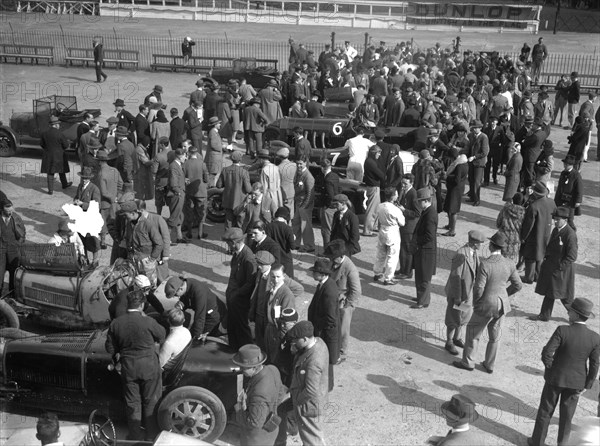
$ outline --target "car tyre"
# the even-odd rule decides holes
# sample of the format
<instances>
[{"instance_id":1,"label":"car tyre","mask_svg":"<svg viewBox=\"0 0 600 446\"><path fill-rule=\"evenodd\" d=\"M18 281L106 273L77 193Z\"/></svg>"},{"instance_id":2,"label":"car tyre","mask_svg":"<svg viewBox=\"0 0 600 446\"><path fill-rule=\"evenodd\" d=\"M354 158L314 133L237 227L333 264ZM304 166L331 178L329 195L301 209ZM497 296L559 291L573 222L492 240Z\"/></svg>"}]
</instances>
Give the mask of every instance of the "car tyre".
<instances>
[{"instance_id":1,"label":"car tyre","mask_svg":"<svg viewBox=\"0 0 600 446\"><path fill-rule=\"evenodd\" d=\"M15 310L5 301L0 301L0 328L13 328L18 329L20 326L20 322L17 314Z\"/></svg>"},{"instance_id":2,"label":"car tyre","mask_svg":"<svg viewBox=\"0 0 600 446\"><path fill-rule=\"evenodd\" d=\"M207 203L206 207L207 211L207 217L211 222L218 223L225 223L225 211L222 206L222 200L223 190L216 188L208 191Z\"/></svg>"},{"instance_id":3,"label":"car tyre","mask_svg":"<svg viewBox=\"0 0 600 446\"><path fill-rule=\"evenodd\" d=\"M0 129L0 157L10 157L15 155L17 150L16 142L10 132L4 129Z\"/></svg>"},{"instance_id":4,"label":"car tyre","mask_svg":"<svg viewBox=\"0 0 600 446\"><path fill-rule=\"evenodd\" d=\"M211 443L217 440L223 434L227 421L227 415L224 405L216 395L204 388L192 386L184 386L170 392L160 403L157 414L160 429L196 438Z\"/></svg>"},{"instance_id":5,"label":"car tyre","mask_svg":"<svg viewBox=\"0 0 600 446\"><path fill-rule=\"evenodd\" d=\"M269 142L277 140L280 140L280 133L277 129L271 128L267 128L264 133L263 138L264 142Z\"/></svg>"}]
</instances>

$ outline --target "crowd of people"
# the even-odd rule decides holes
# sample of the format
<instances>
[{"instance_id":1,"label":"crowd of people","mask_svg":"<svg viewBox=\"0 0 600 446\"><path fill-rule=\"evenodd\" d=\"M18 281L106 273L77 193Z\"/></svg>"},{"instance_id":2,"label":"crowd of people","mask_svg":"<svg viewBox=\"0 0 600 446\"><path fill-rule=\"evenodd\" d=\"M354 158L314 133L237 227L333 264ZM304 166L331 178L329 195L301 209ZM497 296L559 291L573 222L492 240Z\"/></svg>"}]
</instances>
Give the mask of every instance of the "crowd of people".
<instances>
[{"instance_id":1,"label":"crowd of people","mask_svg":"<svg viewBox=\"0 0 600 446\"><path fill-rule=\"evenodd\" d=\"M565 305L571 326L559 327L543 351L546 382L530 445L543 445L556 402L560 399L559 445L567 441L579 394L592 386L599 368L600 336L584 326L593 313L591 300L575 297L575 264L578 247L575 221L583 201L582 163L587 162L593 122L600 123L600 112L594 112L594 93L581 105L577 72L558 81L554 103L539 78L547 50L540 39L529 61L527 52L516 61L496 53L461 51L459 38L446 50L438 44L422 52L407 44L370 46L361 57L348 41L340 49L327 45L318 57L290 38L290 66L257 92L247 81L231 79L225 87L200 79L181 118L175 106L166 118L163 86L156 85L133 117L120 98L104 129L90 114L77 130L82 177L73 202L86 210L92 200L98 201L105 225L98 237L74 233L63 220L51 243L74 242L93 268L112 238L110 263L124 257L136 261L140 276L115 304L106 348L121 365L131 438L138 439L154 432L153 411L161 393L160 372L193 341L225 335L246 380L237 405L243 444L285 444L287 433L299 432L303 445L326 444L318 417L334 384L334 369L349 356L351 317L362 296L361 280L353 259L369 243L377 247L372 279L390 287L414 279L416 295L412 309L425 310L431 303L431 283L438 257L438 214L448 213L442 236L455 237L465 194L472 207L485 206L481 188L496 187L504 176L502 206L493 235L471 230L464 245L454 255L446 288L446 351L463 357L452 365L469 372L476 368L476 350L485 330L489 334L482 371L493 374L503 321L510 310L510 297L530 283L544 299L536 321L549 322L556 299ZM318 119L325 116L327 89L350 89L349 111L358 124L356 136L345 142L349 152L347 177L363 184L367 200L363 229L329 159L312 166L310 154L318 138L324 147L328 137L294 129L295 147L267 148L262 137L266 125L285 115ZM174 246L191 243L196 229L198 238L208 238L204 226L209 188L223 188L224 230L222 236L233 259L223 303L200 281L171 274L168 263ZM67 181L66 142L54 117L42 139L43 154L42 173L48 174L48 193L54 193L54 174L60 174L63 190L72 185ZM2 266L13 276L18 261L15 247L25 239L24 228L7 197L2 197ZM310 271L317 285L305 320L300 321L295 301L305 290L295 279L294 257L298 252L318 254ZM475 419L474 403L461 394L445 405L454 440L464 445L472 436L467 424ZM552 128L568 103L569 147L557 184L551 177L554 166ZM409 173L404 169L398 146L386 142L384 127L411 127L412 149L419 157ZM174 310L164 311L152 291L164 281L166 297L179 302ZM159 323L140 316L148 302L163 316ZM312 221L317 206L323 243L317 247ZM249 167L242 164L244 152L233 145L244 138L245 154L258 159ZM481 245L489 239L489 258L480 258ZM148 200L154 200L156 214L145 209ZM228 150L232 165L223 166ZM194 309L193 321L183 312ZM455 444L440 438L437 444ZM158 356L155 343L163 344Z\"/></svg>"}]
</instances>

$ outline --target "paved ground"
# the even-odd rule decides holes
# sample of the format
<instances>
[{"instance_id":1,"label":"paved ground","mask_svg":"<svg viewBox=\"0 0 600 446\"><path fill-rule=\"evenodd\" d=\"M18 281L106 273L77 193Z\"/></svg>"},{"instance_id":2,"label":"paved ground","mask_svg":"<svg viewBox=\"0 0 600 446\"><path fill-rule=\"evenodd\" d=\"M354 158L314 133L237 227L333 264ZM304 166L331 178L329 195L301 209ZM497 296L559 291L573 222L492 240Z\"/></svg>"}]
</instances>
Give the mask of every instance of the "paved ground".
<instances>
[{"instance_id":1,"label":"paved ground","mask_svg":"<svg viewBox=\"0 0 600 446\"><path fill-rule=\"evenodd\" d=\"M482 206L474 208L464 203L455 239L439 238L438 273L434 276L432 306L424 311L409 310L411 299L415 294L414 281L407 281L390 288L371 282L376 239L362 240L363 251L355 258L363 283L363 295L353 320L351 350L348 361L336 369L336 386L324 411L322 422L329 442L336 445L394 444L411 445L423 444L430 435L446 433L447 429L439 410L441 403L458 391L465 393L478 402L481 416L474 428L485 435L487 445L525 445L525 437L531 433L543 382L540 353L556 326L566 322L566 311L557 306L553 321L545 324L530 322L526 317L537 312L542 301L529 284L513 299L514 309L505 322L497 369L492 376L481 371L461 372L449 365L454 358L443 349L445 299L444 288L453 251L465 242L467 230L476 228L491 236L501 204L502 183L482 191ZM99 85L89 83L94 77L93 69L69 69L54 67L35 70L25 66L0 65L3 80L0 118L7 121L12 111L29 111L34 97L71 89L78 97L80 107L100 108L104 117L112 113L111 103L118 97L125 98L129 109L134 111L155 83L165 86L164 97L169 106L184 108L195 79L193 75L142 72L109 71L109 81ZM42 243L56 228L60 206L72 199L75 188L64 193L59 189L52 198L45 194L45 178L39 174L40 151L27 150L10 159L0 159L0 187L15 203L27 226L29 240ZM579 256L577 261L576 295L590 297L599 307L600 229L600 163L591 162L583 166L585 189L583 216L578 217ZM221 292L225 289L229 268L220 237L223 227L210 224L208 240L174 248L171 269L201 278ZM33 427L35 419L2 412L0 438L4 438L25 427ZM315 259L309 255L299 255L297 275L307 291L300 304L304 310L314 290L314 280L305 272ZM592 390L584 393L575 417L576 425L586 416L596 414L598 382ZM551 137L557 150L556 160L563 159L567 149L567 131L554 127ZM550 430L548 443L555 443L557 429L555 423ZM552 179L556 181L562 164L557 160ZM590 158L595 160L596 134L595 130ZM73 159L71 179L78 182ZM447 223L446 216L441 213L439 227ZM438 35L439 40L450 40L452 35ZM231 432L224 439L237 443ZM590 324L598 331L598 318ZM103 252L102 262L107 262L108 252ZM483 347L477 357L483 359Z\"/></svg>"}]
</instances>

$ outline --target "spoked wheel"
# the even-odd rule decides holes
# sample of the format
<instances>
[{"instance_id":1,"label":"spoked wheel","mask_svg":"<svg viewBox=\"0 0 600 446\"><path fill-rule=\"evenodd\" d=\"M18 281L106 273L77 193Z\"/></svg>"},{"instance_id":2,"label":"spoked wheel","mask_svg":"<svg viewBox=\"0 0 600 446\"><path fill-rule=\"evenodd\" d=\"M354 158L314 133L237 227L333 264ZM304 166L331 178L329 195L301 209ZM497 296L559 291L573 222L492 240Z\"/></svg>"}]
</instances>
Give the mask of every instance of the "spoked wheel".
<instances>
[{"instance_id":1,"label":"spoked wheel","mask_svg":"<svg viewBox=\"0 0 600 446\"><path fill-rule=\"evenodd\" d=\"M17 150L16 143L12 136L8 131L4 129L0 129L0 157L10 157L15 155Z\"/></svg>"},{"instance_id":2,"label":"spoked wheel","mask_svg":"<svg viewBox=\"0 0 600 446\"><path fill-rule=\"evenodd\" d=\"M211 222L218 223L223 223L225 220L225 211L222 206L222 190L216 189L208 192L207 205L207 217Z\"/></svg>"},{"instance_id":3,"label":"spoked wheel","mask_svg":"<svg viewBox=\"0 0 600 446\"><path fill-rule=\"evenodd\" d=\"M88 436L92 446L112 446L117 444L116 431L113 422L109 417L102 414L95 409L90 415L88 423Z\"/></svg>"}]
</instances>

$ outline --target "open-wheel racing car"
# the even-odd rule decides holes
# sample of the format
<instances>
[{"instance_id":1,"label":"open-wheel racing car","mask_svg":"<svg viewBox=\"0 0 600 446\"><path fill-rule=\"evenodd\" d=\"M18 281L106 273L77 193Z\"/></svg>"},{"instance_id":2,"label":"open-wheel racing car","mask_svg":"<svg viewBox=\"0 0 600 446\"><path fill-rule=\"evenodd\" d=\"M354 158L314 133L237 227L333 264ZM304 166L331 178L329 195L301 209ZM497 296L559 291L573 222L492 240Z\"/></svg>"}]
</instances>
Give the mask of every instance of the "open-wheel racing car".
<instances>
[{"instance_id":1,"label":"open-wheel racing car","mask_svg":"<svg viewBox=\"0 0 600 446\"><path fill-rule=\"evenodd\" d=\"M111 355L105 351L107 329L91 331L63 333L25 337L0 343L3 378L0 395L6 407L42 409L77 417L96 409L114 419L121 419L126 416L118 367L114 367ZM224 342L216 338L208 338L205 342L191 342L181 353L170 362L163 372L163 395L157 406L157 419L160 429L209 442L216 440L223 432L226 426L228 413L232 411L241 388L242 376L231 360L235 352Z\"/></svg>"},{"instance_id":2,"label":"open-wheel racing car","mask_svg":"<svg viewBox=\"0 0 600 446\"><path fill-rule=\"evenodd\" d=\"M53 95L33 100L33 112L12 113L8 127L0 123L0 157L14 156L19 147L30 147L39 148L41 135L49 128L49 120L51 116L57 116L60 121L60 130L66 137L69 142L70 148L74 149L77 133L77 127L84 119L86 113L91 113L96 119L101 113L101 109L93 109L77 110L77 100L75 96L61 96Z\"/></svg>"}]
</instances>

